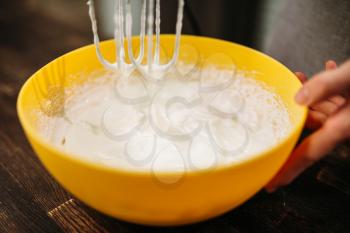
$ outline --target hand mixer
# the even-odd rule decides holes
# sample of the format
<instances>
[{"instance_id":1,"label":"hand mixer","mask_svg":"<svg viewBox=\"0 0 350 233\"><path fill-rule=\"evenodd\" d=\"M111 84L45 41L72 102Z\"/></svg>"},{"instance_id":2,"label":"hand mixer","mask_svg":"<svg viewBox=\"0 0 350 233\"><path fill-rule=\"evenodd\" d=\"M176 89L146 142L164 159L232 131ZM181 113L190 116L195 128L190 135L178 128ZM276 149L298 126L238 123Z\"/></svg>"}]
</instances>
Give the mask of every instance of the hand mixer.
<instances>
[{"instance_id":1,"label":"hand mixer","mask_svg":"<svg viewBox=\"0 0 350 233\"><path fill-rule=\"evenodd\" d=\"M173 55L167 64L160 64L160 0L156 0L156 9L155 20L154 17L154 0L143 0L142 5L141 14L140 45L139 54L136 59L133 54L132 35L132 21L131 0L115 0L114 15L114 38L116 46L116 62L112 63L106 60L101 53L99 44L100 42L97 30L97 25L94 8L94 0L89 0L88 3L89 7L89 11L94 37L94 42L98 59L102 63L105 68L128 73L136 68L141 74L148 78L153 79L158 78L167 71L175 64L179 54L180 40L182 25L184 2L184 0L178 0L178 7L176 27L176 37ZM147 30L147 60L146 64L142 64L145 53L145 34ZM128 43L127 50L131 63L127 63L125 56L126 53L124 45L126 37ZM153 56L153 37L154 23L156 27L155 46L155 52ZM146 13L146 9L148 5L147 16Z\"/></svg>"}]
</instances>

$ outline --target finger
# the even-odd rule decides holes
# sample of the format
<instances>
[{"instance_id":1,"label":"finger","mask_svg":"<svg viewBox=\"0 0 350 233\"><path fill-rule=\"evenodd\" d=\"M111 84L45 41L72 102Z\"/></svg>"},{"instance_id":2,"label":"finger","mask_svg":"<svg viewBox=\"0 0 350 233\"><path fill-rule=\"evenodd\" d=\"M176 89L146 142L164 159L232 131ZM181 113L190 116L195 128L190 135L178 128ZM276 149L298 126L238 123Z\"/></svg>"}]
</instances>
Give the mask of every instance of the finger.
<instances>
[{"instance_id":1,"label":"finger","mask_svg":"<svg viewBox=\"0 0 350 233\"><path fill-rule=\"evenodd\" d=\"M295 74L297 77L301 82L302 83L304 84L307 80L307 77L304 73L300 72L296 72Z\"/></svg>"},{"instance_id":2,"label":"finger","mask_svg":"<svg viewBox=\"0 0 350 233\"><path fill-rule=\"evenodd\" d=\"M332 133L332 137L339 138L337 139L342 140L350 137L350 103L348 103L337 113L331 117L329 119L326 123L328 128L333 131Z\"/></svg>"},{"instance_id":3,"label":"finger","mask_svg":"<svg viewBox=\"0 0 350 233\"><path fill-rule=\"evenodd\" d=\"M327 116L329 116L336 112L339 108L336 104L330 101L322 101L324 102L317 103L311 106L311 108L312 110L320 112L326 115Z\"/></svg>"},{"instance_id":4,"label":"finger","mask_svg":"<svg viewBox=\"0 0 350 233\"><path fill-rule=\"evenodd\" d=\"M323 125L327 118L328 117L324 114L323 113L311 110L310 110L307 117L306 123L306 127L314 130L319 128Z\"/></svg>"},{"instance_id":5,"label":"finger","mask_svg":"<svg viewBox=\"0 0 350 233\"><path fill-rule=\"evenodd\" d=\"M288 184L292 181L303 171L311 165L322 158L336 146L340 142L350 136L350 105L347 106L325 123L323 127L308 137L298 146L278 173L266 187L268 192L272 192L280 187Z\"/></svg>"},{"instance_id":6,"label":"finger","mask_svg":"<svg viewBox=\"0 0 350 233\"><path fill-rule=\"evenodd\" d=\"M314 76L310 81L306 82L296 95L295 100L300 104L309 106L315 103L326 99L332 96L342 93L348 92L350 88L350 60L349 60L338 68L334 70L322 72Z\"/></svg>"},{"instance_id":7,"label":"finger","mask_svg":"<svg viewBox=\"0 0 350 233\"><path fill-rule=\"evenodd\" d=\"M335 104L339 107L341 107L345 105L347 101L347 100L344 96L338 95L336 96L332 96L334 97L329 98L329 101L333 102Z\"/></svg>"},{"instance_id":8,"label":"finger","mask_svg":"<svg viewBox=\"0 0 350 233\"><path fill-rule=\"evenodd\" d=\"M340 95L332 97L328 100L335 104L339 107L343 106L346 102L346 98L343 96ZM335 61L333 60L328 60L325 64L325 69L329 71L329 70L333 70L337 68L337 65ZM300 72L297 72L295 73L298 78L303 84L308 80L306 75L304 73Z\"/></svg>"},{"instance_id":9,"label":"finger","mask_svg":"<svg viewBox=\"0 0 350 233\"><path fill-rule=\"evenodd\" d=\"M337 66L336 62L332 60L328 60L325 65L325 68L327 71L336 69L337 67Z\"/></svg>"}]
</instances>

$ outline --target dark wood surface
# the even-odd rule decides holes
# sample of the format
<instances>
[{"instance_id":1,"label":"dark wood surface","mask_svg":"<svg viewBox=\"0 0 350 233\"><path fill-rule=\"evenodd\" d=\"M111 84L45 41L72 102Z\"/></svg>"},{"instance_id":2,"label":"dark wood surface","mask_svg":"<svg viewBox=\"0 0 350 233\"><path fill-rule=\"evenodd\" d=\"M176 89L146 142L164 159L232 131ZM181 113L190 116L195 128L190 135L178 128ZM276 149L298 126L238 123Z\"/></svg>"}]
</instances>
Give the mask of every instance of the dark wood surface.
<instances>
[{"instance_id":1,"label":"dark wood surface","mask_svg":"<svg viewBox=\"0 0 350 233\"><path fill-rule=\"evenodd\" d=\"M193 225L173 228L160 228L146 227L123 222L106 216L88 207L65 191L45 170L36 157L26 139L17 118L15 104L20 87L31 74L51 60L73 49L89 43L91 39L90 27L83 1L45 1L34 0L28 1L17 0L0 2L0 160L0 232L104 232L202 232L206 233L217 232L249 233L254 232L310 232L325 233L329 232L346 233L350 232L350 150L348 145L341 145L324 160L312 167L291 185L272 194L268 194L262 191L239 208L217 218ZM5 2L11 2L4 7Z\"/></svg>"}]
</instances>

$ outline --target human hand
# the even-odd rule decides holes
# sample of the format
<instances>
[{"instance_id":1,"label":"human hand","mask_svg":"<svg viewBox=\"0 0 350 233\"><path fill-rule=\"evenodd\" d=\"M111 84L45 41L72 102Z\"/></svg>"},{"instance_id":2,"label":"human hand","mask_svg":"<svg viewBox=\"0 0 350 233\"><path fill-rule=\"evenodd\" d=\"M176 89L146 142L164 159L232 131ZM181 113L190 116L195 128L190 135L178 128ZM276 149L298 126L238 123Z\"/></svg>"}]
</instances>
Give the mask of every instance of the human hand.
<instances>
[{"instance_id":1,"label":"human hand","mask_svg":"<svg viewBox=\"0 0 350 233\"><path fill-rule=\"evenodd\" d=\"M309 136L295 149L290 157L277 174L269 183L266 187L267 192L272 192L280 187L288 184L307 168L322 158L333 149L339 143L346 139L350 138L350 104L349 100L350 88L350 59L338 68L336 63L333 61L326 62L326 70L314 76L311 80L307 81L307 77L302 72L297 72L296 75L303 84L303 86L298 92L295 97L296 102L301 105L309 106L309 113L306 123L306 127L316 130Z\"/></svg>"}]
</instances>

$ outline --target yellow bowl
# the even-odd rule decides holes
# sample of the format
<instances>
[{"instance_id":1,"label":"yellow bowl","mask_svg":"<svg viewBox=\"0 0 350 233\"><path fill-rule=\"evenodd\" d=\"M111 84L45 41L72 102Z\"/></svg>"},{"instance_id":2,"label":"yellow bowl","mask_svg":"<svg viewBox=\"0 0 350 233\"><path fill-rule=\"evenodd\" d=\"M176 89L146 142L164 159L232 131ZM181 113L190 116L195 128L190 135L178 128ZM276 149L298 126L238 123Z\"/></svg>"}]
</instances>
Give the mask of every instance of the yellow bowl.
<instances>
[{"instance_id":1,"label":"yellow bowl","mask_svg":"<svg viewBox=\"0 0 350 233\"><path fill-rule=\"evenodd\" d=\"M84 82L85 75L102 68L96 57L94 45L90 45L76 50L62 56L51 62L38 71L26 81L19 94L17 105L18 115L27 137L36 153L46 168L57 181L70 192L86 204L108 215L131 222L152 225L178 225L196 222L216 216L228 211L243 203L261 189L276 173L286 160L301 133L306 117L307 109L299 106L292 100L296 92L301 86L295 75L277 61L257 51L234 43L208 38L188 36L181 37L183 59L191 61L195 56L193 51L199 51L200 58L206 58L214 54L222 53L232 58L238 69L255 71L255 78L262 81L280 95L289 113L293 126L291 132L277 145L245 161L230 165L222 166L207 170L187 172L182 180L174 186L163 185L155 179L153 172L141 171L131 171L110 168L80 159L76 156L62 150L49 143L40 133L37 128L37 111L50 116L60 114L64 102L63 89ZM113 41L101 42L101 48L105 56L109 59L113 59L114 49ZM174 36L166 35L161 38L163 49L165 53L172 53ZM179 175L174 172L160 174L170 179ZM133 42L138 43L136 37Z\"/></svg>"}]
</instances>

